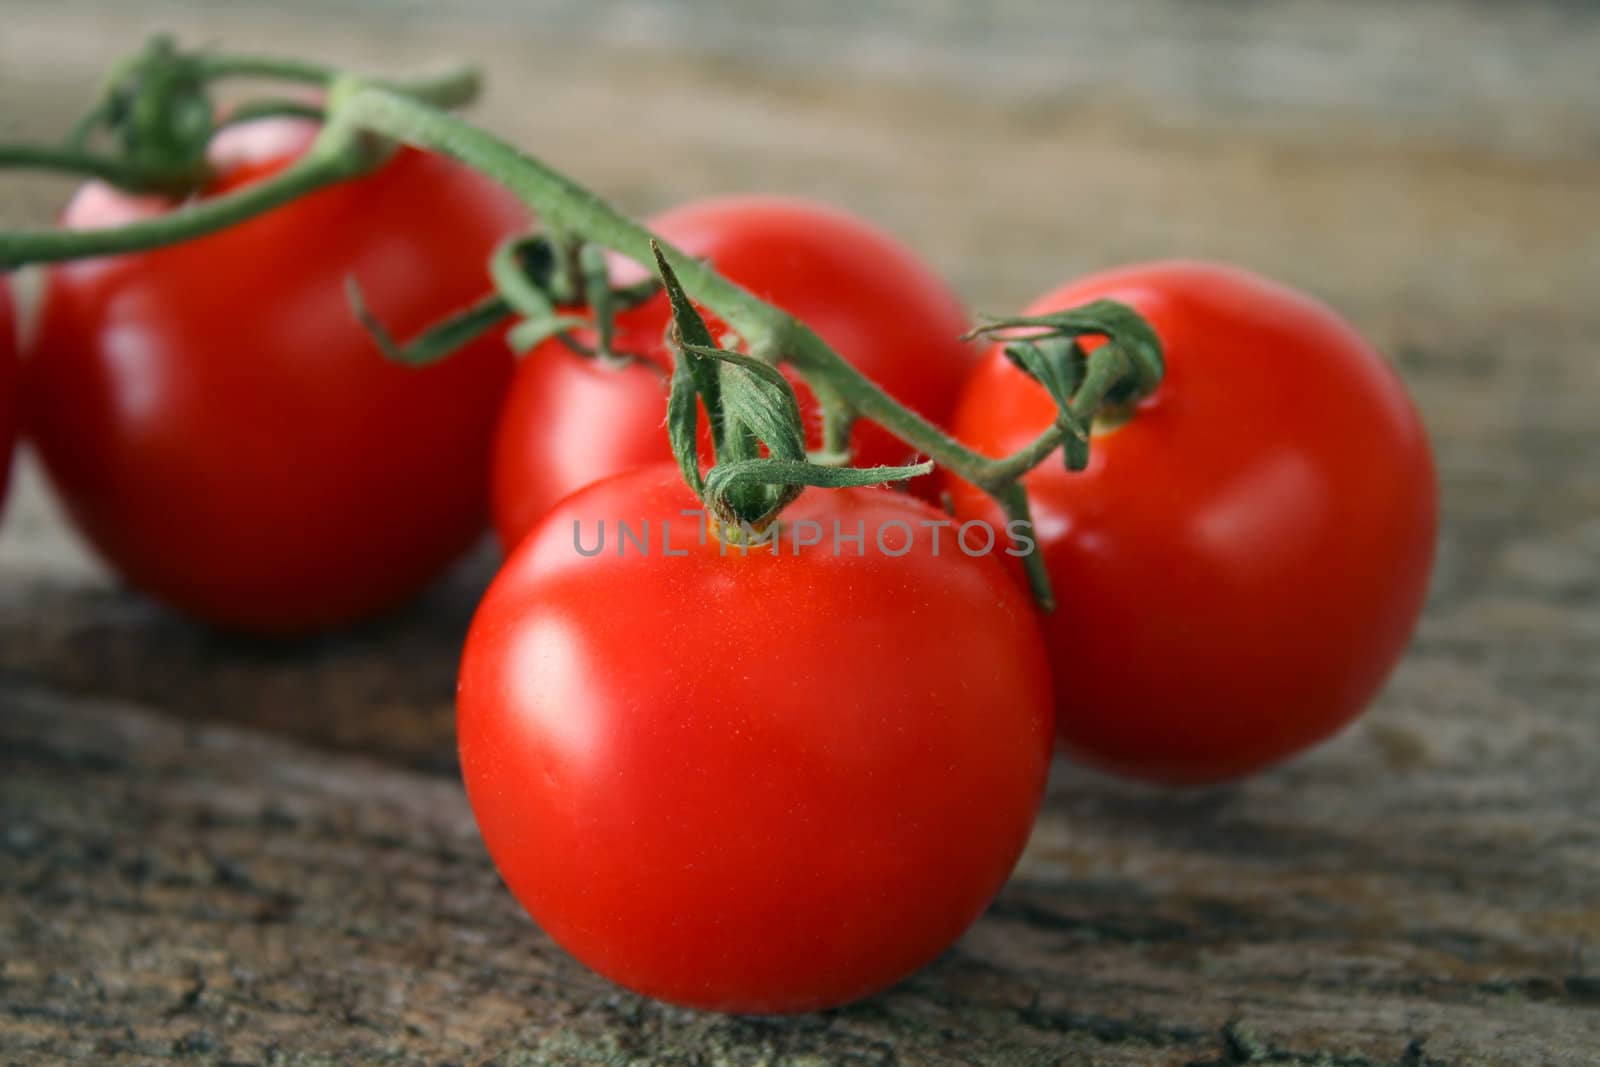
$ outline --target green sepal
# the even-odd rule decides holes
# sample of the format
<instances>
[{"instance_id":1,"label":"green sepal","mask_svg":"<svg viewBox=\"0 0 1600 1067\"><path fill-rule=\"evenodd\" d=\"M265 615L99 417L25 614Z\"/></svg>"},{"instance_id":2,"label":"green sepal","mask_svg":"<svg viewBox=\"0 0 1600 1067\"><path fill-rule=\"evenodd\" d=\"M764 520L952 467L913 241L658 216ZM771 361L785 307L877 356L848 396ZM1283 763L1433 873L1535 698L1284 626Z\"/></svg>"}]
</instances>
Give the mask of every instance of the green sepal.
<instances>
[{"instance_id":1,"label":"green sepal","mask_svg":"<svg viewBox=\"0 0 1600 1067\"><path fill-rule=\"evenodd\" d=\"M719 376L724 417L731 426L736 423L748 431L755 441L765 445L769 455L776 459L793 460L804 458L806 453L803 428L797 399L788 380L772 365L744 354L721 348L683 344L686 351L719 364ZM758 453L753 451L750 455L726 457L730 459L754 458Z\"/></svg>"},{"instance_id":2,"label":"green sepal","mask_svg":"<svg viewBox=\"0 0 1600 1067\"><path fill-rule=\"evenodd\" d=\"M1000 331L1027 329L1039 332L1015 339L1003 349L1010 360L1047 390L1058 409L1056 424L1060 429L1064 465L1071 471L1082 471L1089 463L1091 427L1097 413L1105 406L1128 407L1155 390L1165 373L1161 342L1147 321L1128 305L1109 300L1102 300L1056 313L989 320L966 335L970 338ZM1087 355L1077 339L1088 334L1105 337L1105 343Z\"/></svg>"},{"instance_id":3,"label":"green sepal","mask_svg":"<svg viewBox=\"0 0 1600 1067\"><path fill-rule=\"evenodd\" d=\"M667 409L667 427L671 449L685 480L698 496L704 497L704 484L699 465L698 446L699 394L695 384L695 376L687 370L687 360L695 357L680 353L676 357L675 370L670 379Z\"/></svg>"},{"instance_id":4,"label":"green sepal","mask_svg":"<svg viewBox=\"0 0 1600 1067\"><path fill-rule=\"evenodd\" d=\"M1075 413L1073 398L1084 380L1087 358L1075 337L1048 336L1037 340L1023 340L1006 346L1004 352L1011 361L1045 388L1057 406L1056 424L1062 429L1063 460L1068 470L1081 470L1088 464L1089 429Z\"/></svg>"},{"instance_id":5,"label":"green sepal","mask_svg":"<svg viewBox=\"0 0 1600 1067\"><path fill-rule=\"evenodd\" d=\"M677 365L668 399L668 430L681 471L724 527L763 530L807 485L834 488L880 484L919 476L933 470L931 461L909 466L858 468L811 462L807 456L803 422L793 386L776 367L765 361L717 346L659 247L653 244L661 279L674 313L669 339ZM697 450L698 397L714 420L721 418L725 433L708 474L701 475Z\"/></svg>"},{"instance_id":6,"label":"green sepal","mask_svg":"<svg viewBox=\"0 0 1600 1067\"><path fill-rule=\"evenodd\" d=\"M1075 338L1047 337L1037 340L1022 340L1005 346L1004 353L1009 360L1044 386L1058 406L1067 408L1073 395L1081 384L1085 357Z\"/></svg>"},{"instance_id":7,"label":"green sepal","mask_svg":"<svg viewBox=\"0 0 1600 1067\"><path fill-rule=\"evenodd\" d=\"M726 433L719 371L715 363L693 350L714 348L710 331L686 294L658 244L652 240L651 244L660 277L673 312L667 340L674 355L675 371L669 401L669 436L674 454L689 481L698 488L700 483L697 438L698 406L679 397L675 408L672 400L685 389L703 401L709 419L715 460L724 456ZM674 410L680 415L675 421L671 416Z\"/></svg>"},{"instance_id":8,"label":"green sepal","mask_svg":"<svg viewBox=\"0 0 1600 1067\"><path fill-rule=\"evenodd\" d=\"M794 390L775 367L738 352L699 346L684 346L695 355L713 361L718 374L727 436L725 449L717 454L718 466L762 461L762 445L771 459L786 461L805 459L804 434ZM738 481L705 495L712 509L727 518L759 525L793 499L799 490L772 482Z\"/></svg>"},{"instance_id":9,"label":"green sepal","mask_svg":"<svg viewBox=\"0 0 1600 1067\"><path fill-rule=\"evenodd\" d=\"M1037 342L1052 337L1102 336L1119 348L1129 361L1130 372L1125 383L1110 398L1120 402L1130 402L1154 392L1164 374L1164 357L1160 339L1146 319L1131 307L1118 301L1101 299L1078 307L1043 315L988 319L966 336L970 338L1005 330L1032 329L1045 331L1022 340Z\"/></svg>"},{"instance_id":10,"label":"green sepal","mask_svg":"<svg viewBox=\"0 0 1600 1067\"><path fill-rule=\"evenodd\" d=\"M935 468L931 461L902 466L846 467L823 466L811 462L762 458L717 465L705 477L705 489L708 496L721 496L742 485L758 485L796 490L806 487L841 488L880 485L907 480L930 473ZM759 519L748 519L751 525L760 526Z\"/></svg>"},{"instance_id":11,"label":"green sepal","mask_svg":"<svg viewBox=\"0 0 1600 1067\"><path fill-rule=\"evenodd\" d=\"M525 318L538 320L555 316L556 304L549 292L550 275L553 271L554 253L547 238L540 235L523 235L502 240L492 251L489 263L489 274L498 293L516 313Z\"/></svg>"}]
</instances>

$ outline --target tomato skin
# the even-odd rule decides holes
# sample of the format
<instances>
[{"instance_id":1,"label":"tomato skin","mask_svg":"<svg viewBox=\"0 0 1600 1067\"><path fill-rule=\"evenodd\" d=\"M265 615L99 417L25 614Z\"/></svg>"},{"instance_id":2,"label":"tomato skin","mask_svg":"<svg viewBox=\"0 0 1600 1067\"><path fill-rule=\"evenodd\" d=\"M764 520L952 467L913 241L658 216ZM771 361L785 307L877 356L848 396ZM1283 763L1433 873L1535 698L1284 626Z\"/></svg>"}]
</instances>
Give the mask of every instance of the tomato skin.
<instances>
[{"instance_id":1,"label":"tomato skin","mask_svg":"<svg viewBox=\"0 0 1600 1067\"><path fill-rule=\"evenodd\" d=\"M978 352L959 337L970 325L966 312L950 289L898 242L858 219L822 204L780 197L723 197L686 204L652 219L649 227L688 254L707 258L727 277L806 322L841 355L902 402L942 425ZM618 348L642 356L646 363L617 371L600 367L552 339L529 353L519 364L496 439L493 475L493 516L501 542L509 550L557 500L573 490L609 474L672 457L665 432L666 376L672 361L662 342L670 316L664 295L618 317ZM915 460L915 452L875 425L860 421L853 430L852 445L858 465L901 464ZM820 416L810 392L793 375L812 447L820 447ZM912 485L931 497L937 481L926 476Z\"/></svg>"},{"instance_id":2,"label":"tomato skin","mask_svg":"<svg viewBox=\"0 0 1600 1067\"><path fill-rule=\"evenodd\" d=\"M657 465L605 479L563 500L515 550L483 601L468 637L458 693L458 733L464 778L486 845L514 895L554 939L593 969L640 993L699 1008L750 1013L803 1011L844 1003L888 986L934 958L976 918L1002 884L1023 847L1041 797L1051 751L1050 681L1030 606L993 560L957 553L948 528L938 557L925 537L900 559L877 555L871 540L880 523L946 518L915 498L888 490L809 490L784 513L784 522L818 521L823 544L779 555L697 545L698 522L679 513L699 506L674 467ZM574 551L575 521L589 550L601 520L651 520L651 555L610 544L591 559ZM867 556L831 554L831 521L866 523ZM661 519L669 523L673 558L660 553Z\"/></svg>"},{"instance_id":3,"label":"tomato skin","mask_svg":"<svg viewBox=\"0 0 1600 1067\"><path fill-rule=\"evenodd\" d=\"M351 312L343 288L347 275L358 279L373 310L403 338L487 292L486 260L497 240L526 224L520 204L486 180L440 157L403 149L375 173L323 190L239 226L171 248L121 258L78 262L53 268L25 371L31 402L27 427L58 493L81 531L128 582L195 617L229 627L270 632L314 630L370 616L410 596L474 541L487 519L487 461L494 425L513 364L500 335L480 339L442 363L416 370L384 359ZM65 225L105 225L165 210L167 205L91 184L68 206ZM300 144L271 127L249 137L213 194L261 177L287 164Z\"/></svg>"},{"instance_id":4,"label":"tomato skin","mask_svg":"<svg viewBox=\"0 0 1600 1067\"><path fill-rule=\"evenodd\" d=\"M1166 346L1167 378L1124 426L1095 436L1089 469L1070 475L1054 457L1026 477L1040 544L1060 605L1042 624L1059 680L1057 726L1062 746L1082 761L1130 776L1172 783L1203 783L1235 778L1287 757L1340 729L1371 701L1403 651L1425 598L1436 534L1437 494L1432 456L1422 424L1398 377L1346 323L1316 301L1243 271L1203 263L1163 262L1114 270L1063 286L1039 299L1027 312L1035 315L1105 297L1127 302L1147 316ZM995 350L987 353L964 392L955 420L956 436L996 457L1019 448L1049 424L1055 411L1046 393ZM947 479L959 517L991 517L990 500L958 478Z\"/></svg>"},{"instance_id":5,"label":"tomato skin","mask_svg":"<svg viewBox=\"0 0 1600 1067\"><path fill-rule=\"evenodd\" d=\"M2 514L8 488L12 453L17 432L18 408L18 372L15 339L15 321L9 286L6 278L0 277L0 514Z\"/></svg>"}]
</instances>

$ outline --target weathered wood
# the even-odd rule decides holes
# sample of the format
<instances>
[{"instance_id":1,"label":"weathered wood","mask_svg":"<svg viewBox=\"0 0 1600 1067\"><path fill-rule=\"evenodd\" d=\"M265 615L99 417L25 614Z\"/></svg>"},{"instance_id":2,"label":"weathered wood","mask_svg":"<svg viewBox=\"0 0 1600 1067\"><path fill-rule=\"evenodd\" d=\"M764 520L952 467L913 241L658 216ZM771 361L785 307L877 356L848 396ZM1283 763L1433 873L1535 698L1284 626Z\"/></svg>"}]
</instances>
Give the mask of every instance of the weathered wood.
<instances>
[{"instance_id":1,"label":"weathered wood","mask_svg":"<svg viewBox=\"0 0 1600 1067\"><path fill-rule=\"evenodd\" d=\"M1004 311L1068 274L1119 260L1174 253L1232 258L1323 294L1397 358L1427 416L1441 466L1444 524L1435 586L1417 644L1373 713L1335 742L1291 765L1231 788L1181 793L1129 786L1061 766L1023 867L988 916L934 968L865 1005L795 1020L733 1020L664 1008L617 991L556 951L497 885L454 779L450 703L458 641L494 558L485 551L403 613L348 634L278 646L213 634L118 589L70 541L29 469L0 535L0 1061L391 1063L1593 1064L1600 1056L1600 705L1600 303L1600 160L1597 8L1571 4L1191 5L1155 0L1119 5L925 5L911 45L904 16L879 3L788 5L771 35L728 0L680 0L598 16L576 0L476 1L463 16L375 16L354 5L316 16L240 4L160 8L195 38L234 42L393 69L444 56L481 55L491 71L487 121L640 210L706 191L769 187L826 196L875 217L929 253L979 305ZM0 37L0 138L59 130L105 61L147 29L124 5L16 3ZM61 183L5 178L0 225L47 218Z\"/></svg>"},{"instance_id":2,"label":"weathered wood","mask_svg":"<svg viewBox=\"0 0 1600 1067\"><path fill-rule=\"evenodd\" d=\"M455 784L221 728L187 726L137 710L10 685L3 699L4 939L1 1046L10 1056L120 1064L187 1056L248 1062L1049 1063L1248 1062L1240 1048L1273 1049L1306 1064L1325 1054L1345 1063L1587 1063L1599 1036L1600 982L1583 973L1579 936L1595 926L1593 808L1558 789L1529 788L1526 760L1464 786L1441 766L1455 761L1438 746L1369 731L1331 757L1226 792L1159 794L1062 773L1027 862L986 919L937 965L890 993L854 1008L789 1022L724 1019L670 1009L617 992L554 950L498 885Z\"/></svg>"}]
</instances>

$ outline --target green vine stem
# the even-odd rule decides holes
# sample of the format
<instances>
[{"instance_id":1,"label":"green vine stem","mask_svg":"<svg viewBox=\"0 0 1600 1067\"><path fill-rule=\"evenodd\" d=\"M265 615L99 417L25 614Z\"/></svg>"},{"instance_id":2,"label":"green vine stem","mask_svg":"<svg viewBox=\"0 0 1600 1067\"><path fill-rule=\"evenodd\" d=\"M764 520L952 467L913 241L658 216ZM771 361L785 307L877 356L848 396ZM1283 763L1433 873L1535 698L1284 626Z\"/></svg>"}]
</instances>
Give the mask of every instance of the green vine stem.
<instances>
[{"instance_id":1,"label":"green vine stem","mask_svg":"<svg viewBox=\"0 0 1600 1067\"><path fill-rule=\"evenodd\" d=\"M268 98L248 101L230 109L226 114L217 120L216 126L218 130L233 126L245 124L266 118L292 118L321 122L325 116L320 105L293 99Z\"/></svg>"},{"instance_id":2,"label":"green vine stem","mask_svg":"<svg viewBox=\"0 0 1600 1067\"><path fill-rule=\"evenodd\" d=\"M839 355L805 324L720 275L708 264L661 241L588 190L497 137L431 105L439 98L348 76L332 80L325 106L326 123L306 155L275 178L158 218L107 231L0 233L0 267L146 249L204 234L261 213L326 184L357 174L379 162L393 141L451 156L502 184L529 206L559 247L598 246L616 251L651 270L658 254L692 300L713 312L744 341L750 356L768 365L786 361L804 377L822 406L826 431L822 461L805 474L809 478L845 451L852 422L868 419L993 497L1008 521L1032 522L1029 497L1020 479L1075 435L1087 440L1086 426L1102 403L1129 405L1153 388L1161 373L1159 342L1135 313L1118 305L1103 305L1090 318L1052 317L991 322L982 331L1029 330L1026 342L1045 350L1051 341L1093 333L1107 340L1088 361L1076 397L1057 397L1063 415L1030 444L1011 455L994 460L965 446L916 412L901 405ZM218 62L221 72L323 80L329 72L311 66L235 58ZM1055 601L1039 552L1022 557L1036 600L1047 611ZM755 472L739 469L737 482L758 480ZM1046 364L1023 367L1038 378Z\"/></svg>"},{"instance_id":3,"label":"green vine stem","mask_svg":"<svg viewBox=\"0 0 1600 1067\"><path fill-rule=\"evenodd\" d=\"M146 168L122 158L95 153L68 145L37 145L21 143L0 143L0 167L45 170L95 178L131 191L141 191L147 187L148 174Z\"/></svg>"},{"instance_id":4,"label":"green vine stem","mask_svg":"<svg viewBox=\"0 0 1600 1067\"><path fill-rule=\"evenodd\" d=\"M714 312L745 341L751 356L769 362L787 361L811 384L830 427L829 448L840 446L853 419L867 418L991 495L1009 521L1032 522L1028 495L1018 479L1060 445L1071 427L1061 420L1023 450L1002 459L990 459L953 439L918 413L904 407L836 353L810 327L718 274L713 267L659 240L590 191L491 134L414 99L353 79L337 83L328 101L329 135L362 130L456 158L504 185L527 204L552 229L613 250L648 268L659 254L694 301ZM1040 553L1022 557L1033 592L1042 609L1051 610L1055 601ZM1099 391L1102 399L1116 383L1105 377ZM1134 362L1125 358L1119 381L1126 380ZM1076 324L1066 327L1073 332L1103 332L1097 328L1078 329ZM1030 322L1022 325L1053 329L1053 325ZM1122 344L1103 345L1119 354ZM1154 386L1141 381L1133 383L1140 389ZM1159 345L1154 356L1159 370Z\"/></svg>"},{"instance_id":5,"label":"green vine stem","mask_svg":"<svg viewBox=\"0 0 1600 1067\"><path fill-rule=\"evenodd\" d=\"M198 201L178 210L118 227L83 230L23 230L0 234L0 269L11 269L22 265L137 252L190 240L248 220L330 184L363 174L386 156L376 142L350 143L319 137L305 155L271 179L249 185L224 196Z\"/></svg>"}]
</instances>

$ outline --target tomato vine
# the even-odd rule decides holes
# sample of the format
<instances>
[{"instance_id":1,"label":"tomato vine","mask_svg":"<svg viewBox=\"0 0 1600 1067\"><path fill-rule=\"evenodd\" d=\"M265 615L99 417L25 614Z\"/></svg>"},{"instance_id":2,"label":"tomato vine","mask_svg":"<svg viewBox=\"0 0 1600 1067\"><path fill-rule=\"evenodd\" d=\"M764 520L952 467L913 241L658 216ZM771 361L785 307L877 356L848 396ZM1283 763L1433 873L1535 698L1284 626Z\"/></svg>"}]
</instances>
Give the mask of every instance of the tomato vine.
<instances>
[{"instance_id":1,"label":"tomato vine","mask_svg":"<svg viewBox=\"0 0 1600 1067\"><path fill-rule=\"evenodd\" d=\"M156 94L151 110L189 111L191 96L215 78L243 73L327 87L322 129L302 158L273 178L153 219L101 230L0 233L0 268L132 251L178 242L239 223L321 187L368 171L399 143L451 156L503 185L534 211L559 252L577 262L591 249L607 249L674 277L690 299L714 313L741 338L751 360L791 365L815 392L824 417L824 462L796 468L794 457L764 456L738 449L726 459L745 466L710 483L730 496L706 501L716 513L739 518L771 518L750 493L776 502L798 477L824 485L840 479L811 469L833 469L854 420L868 419L991 496L1009 522L1031 523L1030 504L1020 477L1061 448L1070 469L1086 463L1090 424L1104 408L1126 409L1158 386L1163 370L1160 341L1136 311L1111 302L1050 317L997 320L979 329L984 333L1025 331L1012 352L1022 369L1045 383L1060 406L1061 415L1028 446L997 460L966 447L921 415L896 401L833 350L809 326L651 234L583 186L505 141L442 108L470 97L476 79L464 73L410 85L389 83L289 61L185 55L158 41L124 70L104 99L145 92ZM555 301L532 302L526 285L509 292L502 258L499 302L471 308L444 325L445 340L475 335L499 321L503 310L528 316L538 337L573 325L555 312ZM392 354L414 361L440 357L451 347L437 336L406 348L379 334L379 342ZM1041 607L1053 609L1055 597L1042 561L1030 555L1024 562L1030 586ZM1085 357L1076 339L1090 334L1106 341ZM906 477L906 468L879 470L878 482ZM88 126L119 113L102 102ZM25 153L0 151L0 161L29 162ZM52 163L43 153L30 161ZM850 485L866 475L846 475Z\"/></svg>"}]
</instances>

